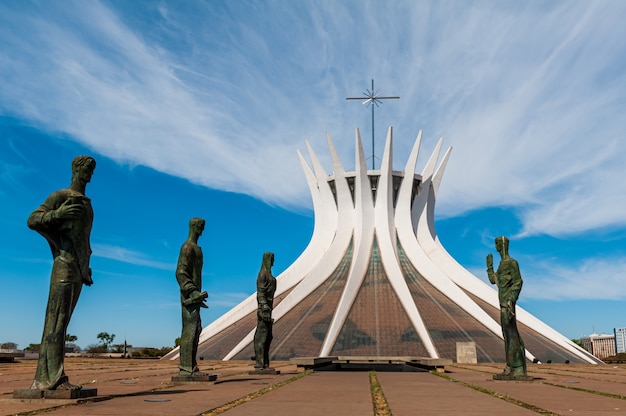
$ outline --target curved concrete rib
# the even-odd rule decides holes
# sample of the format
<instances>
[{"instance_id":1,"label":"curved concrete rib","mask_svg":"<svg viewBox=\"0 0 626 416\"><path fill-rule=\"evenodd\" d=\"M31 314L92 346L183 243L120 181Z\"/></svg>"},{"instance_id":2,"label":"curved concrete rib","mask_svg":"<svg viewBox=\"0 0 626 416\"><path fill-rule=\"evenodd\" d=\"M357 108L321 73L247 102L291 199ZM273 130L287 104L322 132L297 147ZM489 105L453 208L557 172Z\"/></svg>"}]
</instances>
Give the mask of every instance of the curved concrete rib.
<instances>
[{"instance_id":1,"label":"curved concrete rib","mask_svg":"<svg viewBox=\"0 0 626 416\"><path fill-rule=\"evenodd\" d=\"M382 263L390 283L409 319L424 345L431 358L439 358L439 354L435 346L418 309L413 299L401 269L397 254L396 233L393 216L389 214L393 212L393 183L392 160L392 131L390 127L382 159L380 175L378 184L377 199L375 207L376 233Z\"/></svg>"},{"instance_id":2,"label":"curved concrete rib","mask_svg":"<svg viewBox=\"0 0 626 416\"><path fill-rule=\"evenodd\" d=\"M432 176L432 185L435 195L436 195L439 189L442 179L443 175L452 151L451 145L446 151L439 165Z\"/></svg>"},{"instance_id":3,"label":"curved concrete rib","mask_svg":"<svg viewBox=\"0 0 626 416\"><path fill-rule=\"evenodd\" d=\"M403 172L393 172L393 131L390 127L388 134L380 170L368 172L359 131L356 129L355 146L356 163L354 172L345 172L329 134L327 138L333 169L332 176L327 174L307 141L306 145L311 161L311 166L298 154L313 201L315 220L314 231L307 247L291 266L278 276L276 296L292 290L273 311L273 317L278 322L290 311L312 293L323 296L315 291L334 273L352 243L352 258L346 282L337 304L319 354L324 357L330 354L354 303L368 271L374 242L377 242L381 262L393 290L430 356L439 357L437 349L422 318L403 273L398 254L398 242L416 271L434 287L497 336L502 338L501 325L471 299L468 293L481 299L494 307L499 308L497 290L472 274L455 261L443 247L437 236L434 220L436 197L450 156L451 148L446 151L441 162L437 165L443 142L443 137L439 141L420 175L415 173L422 135L420 131ZM601 363L597 359L518 306L517 320L550 339L569 352L590 363ZM254 294L202 330L201 343L209 339L221 331L256 310L256 296ZM231 359L253 342L253 329L223 359ZM394 207L394 176L403 177ZM375 201L372 193L370 176L379 175ZM348 179L354 178L354 192L350 191ZM296 324L289 330L293 332L299 330L300 325ZM531 360L535 357L527 349L526 357ZM419 181L417 192L413 193L415 181ZM168 358L177 358L178 354L169 353ZM330 181L334 181L334 194L331 186ZM285 343L288 338L276 342Z\"/></svg>"},{"instance_id":4,"label":"curved concrete rib","mask_svg":"<svg viewBox=\"0 0 626 416\"><path fill-rule=\"evenodd\" d=\"M301 153L297 152L311 195L314 209L314 230L308 245L298 258L284 271L277 278L277 296L283 293L299 282L322 257L334 237L334 230L337 221L329 207L333 207L327 201L328 195L322 196L317 184L318 180L309 167ZM253 293L236 306L204 328L201 333L199 343L204 342L257 309L256 293ZM320 165L308 142L306 144L311 158ZM171 360L179 357L178 347L169 354Z\"/></svg>"},{"instance_id":5,"label":"curved concrete rib","mask_svg":"<svg viewBox=\"0 0 626 416\"><path fill-rule=\"evenodd\" d=\"M414 204L414 208L421 209L418 215L417 234L418 245L435 266L445 273L443 273L452 283L457 284L440 266L442 265L432 260L433 245L428 242L434 242L437 238L434 222L434 208L436 200L435 191L439 187L434 185L432 181L435 174L434 165L424 172L424 182L422 192L420 196L421 204ZM467 299L464 304L458 304L466 309L472 309L471 314L485 324L496 335L502 338L502 332L500 324L495 321L470 298L466 294L459 290L463 295ZM438 183L440 184L444 169L442 168L437 170L438 176ZM526 349L526 357L532 361L535 357ZM485 318L479 319L478 316L487 316L489 320L484 322ZM488 289L493 293L493 288ZM427 241L426 245L421 243Z\"/></svg>"},{"instance_id":6,"label":"curved concrete rib","mask_svg":"<svg viewBox=\"0 0 626 416\"><path fill-rule=\"evenodd\" d=\"M428 199L424 195L431 186L429 177L422 184L421 193L416 197L411 208L411 201L412 183L406 179L413 178L416 165L416 159L410 158L404 170L404 178L398 196L395 215L395 224L398 234L398 238L409 260L418 273L439 291L444 294L481 323L494 334L502 338L500 327L488 314L477 305L434 264L420 246L413 231L412 220L413 215L412 211L419 214L426 211ZM439 153L441 146L437 146L431 158ZM434 166L428 167L427 171L433 172Z\"/></svg>"},{"instance_id":7,"label":"curved concrete rib","mask_svg":"<svg viewBox=\"0 0 626 416\"><path fill-rule=\"evenodd\" d=\"M289 311L321 285L329 277L339 264L349 246L352 236L354 220L354 212L347 182L336 181L336 187L338 195L336 205L325 173L319 163L315 182L311 184L311 189L318 190L327 209L332 208L335 220L324 225L327 229L331 231L334 237L330 243L324 244L321 248L322 256L307 273L303 274L297 285L273 311L273 318L277 322ZM247 335L222 359L227 360L232 358L253 341L254 329ZM341 174L342 168L335 164L333 168Z\"/></svg>"},{"instance_id":8,"label":"curved concrete rib","mask_svg":"<svg viewBox=\"0 0 626 416\"><path fill-rule=\"evenodd\" d=\"M431 176L435 169L436 165L441 149L443 142L443 138L440 138L434 149L421 174L422 182L420 185L420 190L415 199L422 197L423 198L428 189L427 187L424 187L424 181ZM418 227L419 221L419 215L421 215L421 211L413 210L411 214L413 232L417 234Z\"/></svg>"},{"instance_id":9,"label":"curved concrete rib","mask_svg":"<svg viewBox=\"0 0 626 416\"><path fill-rule=\"evenodd\" d=\"M492 306L499 309L499 303L496 291L481 280L465 269L452 258L438 241L429 243L437 245L437 249L430 250L432 258L446 269L448 276L456 282L459 286L490 304ZM601 361L586 351L574 344L567 338L531 314L521 307L517 305L516 310L517 321L541 334L565 349L588 363L597 364L601 363ZM531 361L534 357L532 354L527 352L527 356Z\"/></svg>"},{"instance_id":10,"label":"curved concrete rib","mask_svg":"<svg viewBox=\"0 0 626 416\"><path fill-rule=\"evenodd\" d=\"M475 276L453 259L441 244L436 235L434 220L432 212L423 212L419 219L417 238L420 245L431 261L452 281L461 288L478 297L499 310L499 303L497 291ZM574 344L568 339L529 313L518 305L516 309L517 321L543 335L578 357L590 363L596 363L600 361ZM423 193L430 199L428 203L434 205L445 166L444 162L433 176L434 181L428 191ZM531 351L526 350L526 358L532 361L535 357Z\"/></svg>"},{"instance_id":11,"label":"curved concrete rib","mask_svg":"<svg viewBox=\"0 0 626 416\"><path fill-rule=\"evenodd\" d=\"M357 128L355 138L356 146L354 215L355 219L353 230L354 236L353 249L353 256L348 276L347 281L332 319L320 352L320 357L329 355L343 325L366 274L374 236L373 203L363 150L359 132ZM340 223L339 228L344 226Z\"/></svg>"}]
</instances>

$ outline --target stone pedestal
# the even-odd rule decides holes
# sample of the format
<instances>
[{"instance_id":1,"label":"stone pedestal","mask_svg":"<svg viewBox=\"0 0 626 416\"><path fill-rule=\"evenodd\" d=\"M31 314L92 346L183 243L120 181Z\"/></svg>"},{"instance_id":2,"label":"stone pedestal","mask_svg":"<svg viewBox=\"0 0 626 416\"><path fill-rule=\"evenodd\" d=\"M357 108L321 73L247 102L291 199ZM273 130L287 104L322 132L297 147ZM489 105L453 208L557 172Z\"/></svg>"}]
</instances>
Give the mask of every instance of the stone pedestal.
<instances>
[{"instance_id":1,"label":"stone pedestal","mask_svg":"<svg viewBox=\"0 0 626 416\"><path fill-rule=\"evenodd\" d=\"M217 380L217 374L207 373L196 373L198 374L180 376L182 375L174 376L170 380L175 383L193 383L212 382Z\"/></svg>"},{"instance_id":2,"label":"stone pedestal","mask_svg":"<svg viewBox=\"0 0 626 416\"><path fill-rule=\"evenodd\" d=\"M520 381L525 382L534 381L534 377L526 375L516 375L500 374L496 374L494 375L493 376L493 380L504 381Z\"/></svg>"},{"instance_id":3,"label":"stone pedestal","mask_svg":"<svg viewBox=\"0 0 626 416\"><path fill-rule=\"evenodd\" d=\"M76 390L50 390L24 389L14 390L13 395L13 399L77 399L97 396L97 389L91 388L83 388Z\"/></svg>"},{"instance_id":4,"label":"stone pedestal","mask_svg":"<svg viewBox=\"0 0 626 416\"><path fill-rule=\"evenodd\" d=\"M478 364L477 357L476 346L475 342L457 342L456 346L457 364Z\"/></svg>"},{"instance_id":5,"label":"stone pedestal","mask_svg":"<svg viewBox=\"0 0 626 416\"><path fill-rule=\"evenodd\" d=\"M273 368L255 368L254 370L249 372L248 374L251 375L279 375L280 371Z\"/></svg>"}]
</instances>

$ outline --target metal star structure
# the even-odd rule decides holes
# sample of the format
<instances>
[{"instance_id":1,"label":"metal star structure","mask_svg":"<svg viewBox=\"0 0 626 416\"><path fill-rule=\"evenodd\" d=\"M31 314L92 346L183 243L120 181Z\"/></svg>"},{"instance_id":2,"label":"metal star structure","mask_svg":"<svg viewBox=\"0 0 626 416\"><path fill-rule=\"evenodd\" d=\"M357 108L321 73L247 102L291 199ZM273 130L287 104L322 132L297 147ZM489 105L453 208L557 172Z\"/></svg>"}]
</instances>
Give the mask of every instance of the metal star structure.
<instances>
[{"instance_id":1,"label":"metal star structure","mask_svg":"<svg viewBox=\"0 0 626 416\"><path fill-rule=\"evenodd\" d=\"M376 91L374 87L374 81L372 78L371 85L371 89L372 90L368 89L363 93L363 97L347 97L346 100L363 100L362 104L371 106L372 138L372 170L376 169L375 168L375 149L374 126L374 108L379 106L383 102L380 100L391 99L399 99L399 96L382 96L380 91Z\"/></svg>"}]
</instances>

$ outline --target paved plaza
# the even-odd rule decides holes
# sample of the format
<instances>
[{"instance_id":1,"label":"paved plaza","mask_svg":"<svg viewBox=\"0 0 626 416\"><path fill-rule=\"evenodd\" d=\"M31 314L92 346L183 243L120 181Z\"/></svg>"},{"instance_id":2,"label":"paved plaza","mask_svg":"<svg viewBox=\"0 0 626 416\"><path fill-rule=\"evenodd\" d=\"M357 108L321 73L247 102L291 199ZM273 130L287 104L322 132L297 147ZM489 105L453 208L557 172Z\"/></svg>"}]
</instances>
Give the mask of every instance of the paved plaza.
<instances>
[{"instance_id":1,"label":"paved plaza","mask_svg":"<svg viewBox=\"0 0 626 416\"><path fill-rule=\"evenodd\" d=\"M503 366L498 364L461 365L446 366L446 373L413 372L323 371L305 371L288 362L274 362L273 366L281 371L280 376L249 376L253 362L233 361L200 361L201 370L218 374L218 381L199 384L173 384L170 378L177 374L177 361L67 358L66 370L71 382L98 389L98 396L84 400L12 399L13 390L28 388L34 374L36 361L21 361L14 363L0 363L0 415L211 415L242 416L375 415L508 415L626 415L626 365L538 364L529 364L529 374L536 379L532 382L515 382L493 381L492 375L499 372ZM378 385L383 393L371 393Z\"/></svg>"}]
</instances>

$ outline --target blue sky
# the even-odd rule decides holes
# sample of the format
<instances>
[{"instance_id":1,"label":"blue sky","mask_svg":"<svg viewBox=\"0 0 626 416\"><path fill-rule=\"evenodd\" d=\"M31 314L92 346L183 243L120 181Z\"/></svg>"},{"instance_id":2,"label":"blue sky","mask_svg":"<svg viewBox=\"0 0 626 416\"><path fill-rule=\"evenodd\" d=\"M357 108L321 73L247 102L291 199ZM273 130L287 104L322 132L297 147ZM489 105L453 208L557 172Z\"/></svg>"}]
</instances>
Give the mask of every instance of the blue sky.
<instances>
[{"instance_id":1,"label":"blue sky","mask_svg":"<svg viewBox=\"0 0 626 416\"><path fill-rule=\"evenodd\" d=\"M205 326L254 291L263 251L276 252L275 276L279 274L305 249L313 229L312 202L295 152L309 142L330 173L325 133L329 132L347 169L354 169L354 128L370 138L370 112L362 104L344 98L363 94L373 78L382 94L402 97L385 103L376 111L376 153L381 155L386 128L393 125L395 169L402 168L419 130L423 130L422 155L429 155L440 136L454 149L437 200L436 225L442 243L460 263L484 279L484 256L493 250L494 236L511 236L511 253L519 262L525 282L519 304L570 338L626 325L626 145L626 25L626 3L618 1L395 1L273 1L127 1L0 2L0 225L1 291L0 298L0 342L39 343L43 326L51 260L46 241L26 226L26 218L51 192L69 185L71 159L80 153L95 156L98 165L88 190L96 216L92 233L94 286L84 288L69 329L82 347L97 343L96 334L104 330L137 346L171 346L180 332L180 309L174 271L180 245L186 240L188 219L198 215L208 221L200 243L205 253L204 288L211 294L202 318Z\"/></svg>"}]
</instances>

